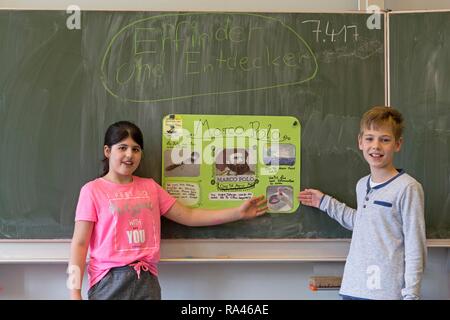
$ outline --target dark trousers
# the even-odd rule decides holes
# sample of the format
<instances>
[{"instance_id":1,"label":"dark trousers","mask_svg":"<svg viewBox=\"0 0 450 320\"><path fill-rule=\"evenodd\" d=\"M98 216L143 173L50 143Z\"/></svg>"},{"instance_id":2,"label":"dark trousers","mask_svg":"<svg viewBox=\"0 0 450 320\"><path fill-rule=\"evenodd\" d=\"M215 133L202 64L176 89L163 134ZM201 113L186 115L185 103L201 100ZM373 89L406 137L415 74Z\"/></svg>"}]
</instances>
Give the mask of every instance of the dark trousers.
<instances>
[{"instance_id":1,"label":"dark trousers","mask_svg":"<svg viewBox=\"0 0 450 320\"><path fill-rule=\"evenodd\" d=\"M88 300L161 300L161 289L159 283L158 278L148 271L141 271L139 280L136 272L132 266L124 266L122 267L112 268L102 279L89 289L88 294Z\"/></svg>"},{"instance_id":2,"label":"dark trousers","mask_svg":"<svg viewBox=\"0 0 450 320\"><path fill-rule=\"evenodd\" d=\"M352 296L344 295L341 294L340 296L341 296L343 300L371 300L369 299L356 297Z\"/></svg>"}]
</instances>

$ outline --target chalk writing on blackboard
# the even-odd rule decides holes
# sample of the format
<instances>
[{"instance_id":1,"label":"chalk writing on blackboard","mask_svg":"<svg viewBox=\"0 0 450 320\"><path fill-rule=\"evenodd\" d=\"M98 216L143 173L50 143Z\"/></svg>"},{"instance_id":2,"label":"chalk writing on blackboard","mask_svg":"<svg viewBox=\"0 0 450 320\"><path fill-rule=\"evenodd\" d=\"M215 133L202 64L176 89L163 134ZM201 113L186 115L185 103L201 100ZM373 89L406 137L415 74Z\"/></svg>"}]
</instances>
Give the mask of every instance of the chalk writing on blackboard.
<instances>
[{"instance_id":1,"label":"chalk writing on blackboard","mask_svg":"<svg viewBox=\"0 0 450 320\"><path fill-rule=\"evenodd\" d=\"M330 21L326 21L324 30L320 20L305 20L301 23L312 23L316 27L311 31L315 34L316 42L322 41L322 42L326 42L328 40L332 42L339 41L337 40L343 39L343 42L347 42L347 35L349 36L349 40L358 41L358 36L359 36L356 25L344 25L337 31L331 26Z\"/></svg>"},{"instance_id":2,"label":"chalk writing on blackboard","mask_svg":"<svg viewBox=\"0 0 450 320\"><path fill-rule=\"evenodd\" d=\"M104 87L112 96L126 101L141 102L172 100L200 96L259 90L300 84L314 78L318 69L317 61L308 43L292 28L276 18L254 14L227 14L186 13L154 16L129 23L113 36L108 45L101 64L101 77ZM274 40L273 34L284 40L282 47ZM210 82L220 83L220 88L211 89Z\"/></svg>"}]
</instances>

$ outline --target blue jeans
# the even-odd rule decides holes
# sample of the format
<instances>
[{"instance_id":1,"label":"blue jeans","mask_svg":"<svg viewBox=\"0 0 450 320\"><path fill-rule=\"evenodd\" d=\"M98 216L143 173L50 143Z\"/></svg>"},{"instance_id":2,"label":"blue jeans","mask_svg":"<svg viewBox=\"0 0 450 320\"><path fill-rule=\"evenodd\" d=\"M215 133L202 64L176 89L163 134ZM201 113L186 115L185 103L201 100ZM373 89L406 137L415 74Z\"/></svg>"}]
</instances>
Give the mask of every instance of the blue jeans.
<instances>
[{"instance_id":1,"label":"blue jeans","mask_svg":"<svg viewBox=\"0 0 450 320\"><path fill-rule=\"evenodd\" d=\"M369 299L356 297L352 296L344 295L340 294L340 296L341 296L343 300L371 300Z\"/></svg>"},{"instance_id":2,"label":"blue jeans","mask_svg":"<svg viewBox=\"0 0 450 320\"><path fill-rule=\"evenodd\" d=\"M133 267L129 266L124 266L122 267L112 268L103 278L88 290L88 300L161 300L161 289L159 283L158 278L148 271L142 271L140 275L140 279L138 279L137 274Z\"/></svg>"}]
</instances>

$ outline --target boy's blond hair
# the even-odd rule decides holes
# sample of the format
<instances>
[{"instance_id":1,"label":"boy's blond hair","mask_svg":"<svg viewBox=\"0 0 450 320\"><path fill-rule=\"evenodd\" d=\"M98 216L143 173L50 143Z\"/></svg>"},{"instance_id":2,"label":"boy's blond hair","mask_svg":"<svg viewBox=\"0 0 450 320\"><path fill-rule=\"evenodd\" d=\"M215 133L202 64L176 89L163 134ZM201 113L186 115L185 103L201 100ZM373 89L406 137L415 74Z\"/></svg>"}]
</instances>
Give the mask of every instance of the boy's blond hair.
<instances>
[{"instance_id":1,"label":"boy's blond hair","mask_svg":"<svg viewBox=\"0 0 450 320\"><path fill-rule=\"evenodd\" d=\"M398 141L402 136L403 131L404 127L403 121L403 117L400 112L395 109L391 107L385 106L376 106L364 113L360 122L360 136L362 136L365 129L377 129L383 126L390 126L394 134L396 141Z\"/></svg>"}]
</instances>

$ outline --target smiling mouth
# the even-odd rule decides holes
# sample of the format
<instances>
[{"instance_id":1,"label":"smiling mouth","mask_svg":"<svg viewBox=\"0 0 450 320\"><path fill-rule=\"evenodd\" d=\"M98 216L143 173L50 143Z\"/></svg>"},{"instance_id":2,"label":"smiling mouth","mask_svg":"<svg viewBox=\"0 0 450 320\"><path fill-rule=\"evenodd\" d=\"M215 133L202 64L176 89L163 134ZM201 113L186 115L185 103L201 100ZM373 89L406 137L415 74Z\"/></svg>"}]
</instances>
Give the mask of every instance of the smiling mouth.
<instances>
[{"instance_id":1,"label":"smiling mouth","mask_svg":"<svg viewBox=\"0 0 450 320\"><path fill-rule=\"evenodd\" d=\"M121 163L128 166L132 166L133 164L133 162L129 161L125 162L123 162Z\"/></svg>"},{"instance_id":2,"label":"smiling mouth","mask_svg":"<svg viewBox=\"0 0 450 320\"><path fill-rule=\"evenodd\" d=\"M376 159L380 159L385 155L379 154L372 154L374 153L368 155L371 157Z\"/></svg>"}]
</instances>

